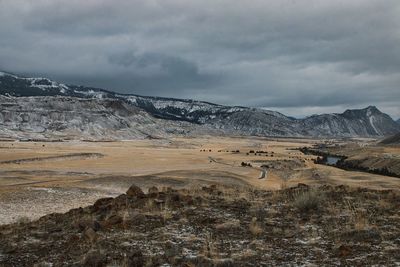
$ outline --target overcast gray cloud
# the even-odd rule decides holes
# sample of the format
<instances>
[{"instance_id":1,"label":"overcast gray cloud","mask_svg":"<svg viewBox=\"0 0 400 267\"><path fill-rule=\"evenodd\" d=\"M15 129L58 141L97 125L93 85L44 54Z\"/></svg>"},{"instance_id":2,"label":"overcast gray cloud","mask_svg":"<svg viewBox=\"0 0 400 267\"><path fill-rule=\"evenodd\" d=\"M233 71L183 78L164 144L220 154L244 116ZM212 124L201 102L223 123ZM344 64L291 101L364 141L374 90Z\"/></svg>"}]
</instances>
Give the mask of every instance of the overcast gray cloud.
<instances>
[{"instance_id":1,"label":"overcast gray cloud","mask_svg":"<svg viewBox=\"0 0 400 267\"><path fill-rule=\"evenodd\" d=\"M293 116L303 116L315 113L341 111L346 108L374 105L396 118L400 117L400 2L396 0L288 0L270 1L208 0L197 1L177 0L83 0L0 0L0 69L26 74L46 76L69 83L82 84L110 89L125 93L191 98L225 104L244 105L271 108Z\"/></svg>"}]
</instances>

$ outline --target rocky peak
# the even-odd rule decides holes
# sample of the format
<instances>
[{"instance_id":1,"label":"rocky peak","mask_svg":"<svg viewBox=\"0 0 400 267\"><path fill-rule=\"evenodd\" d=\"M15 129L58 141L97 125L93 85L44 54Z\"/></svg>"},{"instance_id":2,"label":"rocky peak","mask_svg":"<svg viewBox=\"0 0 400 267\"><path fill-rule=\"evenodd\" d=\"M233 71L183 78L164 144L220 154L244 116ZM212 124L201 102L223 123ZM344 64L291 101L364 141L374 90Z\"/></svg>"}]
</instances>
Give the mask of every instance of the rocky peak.
<instances>
[{"instance_id":1,"label":"rocky peak","mask_svg":"<svg viewBox=\"0 0 400 267\"><path fill-rule=\"evenodd\" d=\"M369 106L365 109L366 111L368 116L374 115L383 114L376 106Z\"/></svg>"},{"instance_id":2,"label":"rocky peak","mask_svg":"<svg viewBox=\"0 0 400 267\"><path fill-rule=\"evenodd\" d=\"M345 113L339 114L341 115L348 118L359 119L367 118L373 116L387 115L383 113L375 106L368 106L368 107L361 109L349 109L344 112Z\"/></svg>"}]
</instances>

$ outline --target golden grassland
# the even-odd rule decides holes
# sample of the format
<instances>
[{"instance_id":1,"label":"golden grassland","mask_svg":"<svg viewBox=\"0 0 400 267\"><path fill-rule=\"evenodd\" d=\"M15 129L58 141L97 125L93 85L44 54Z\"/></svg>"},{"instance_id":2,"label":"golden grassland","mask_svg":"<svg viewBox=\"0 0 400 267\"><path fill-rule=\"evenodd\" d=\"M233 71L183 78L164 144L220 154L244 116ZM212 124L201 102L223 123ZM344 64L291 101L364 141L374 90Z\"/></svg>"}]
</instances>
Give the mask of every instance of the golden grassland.
<instances>
[{"instance_id":1,"label":"golden grassland","mask_svg":"<svg viewBox=\"0 0 400 267\"><path fill-rule=\"evenodd\" d=\"M329 184L334 185L344 184L354 187L365 187L375 189L400 189L400 179L360 172L346 171L333 167L313 164L311 156L306 156L294 148L312 145L320 141L308 139L294 139L203 137L201 138L180 138L157 140L141 140L110 142L0 142L0 213L1 223L9 222L24 216L35 218L50 212L58 211L62 212L72 208L90 204L99 197L112 196L125 192L129 185L134 183L146 189L154 185L169 187L187 187L195 185L219 184L234 185L249 185L260 189L275 190L303 183L313 185ZM266 179L260 179L260 165L270 165ZM241 167L242 162L250 163L253 167ZM26 161L13 163L9 161L22 159ZM250 150L267 152L254 154ZM399 153L399 150L391 149L391 153ZM90 153L103 156L91 157Z\"/></svg>"}]
</instances>

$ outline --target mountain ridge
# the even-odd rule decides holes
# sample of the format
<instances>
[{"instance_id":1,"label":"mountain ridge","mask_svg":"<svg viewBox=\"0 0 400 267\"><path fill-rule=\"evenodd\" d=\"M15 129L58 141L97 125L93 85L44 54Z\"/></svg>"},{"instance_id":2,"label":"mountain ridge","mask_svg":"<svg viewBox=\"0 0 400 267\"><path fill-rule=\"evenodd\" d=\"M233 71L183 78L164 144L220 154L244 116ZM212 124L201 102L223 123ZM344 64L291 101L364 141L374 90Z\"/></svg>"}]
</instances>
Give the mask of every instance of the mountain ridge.
<instances>
[{"instance_id":1,"label":"mountain ridge","mask_svg":"<svg viewBox=\"0 0 400 267\"><path fill-rule=\"evenodd\" d=\"M14 104L20 108L12 110L15 122L10 124L5 123L4 114L0 115L0 124L7 129L12 124L13 130L18 129L18 123L22 124L25 122L19 118L31 115L19 111L30 102L29 97L44 97L48 101L54 101L60 105L59 111L69 113L67 117L71 119L69 111L63 109L65 101L73 102L94 116L97 120L93 121L86 116L76 113L76 120L89 120L94 125L110 126L108 120L117 120L125 122L126 132L117 138L141 138L155 132L165 137L166 132L189 134L206 133L234 135L313 137L368 137L392 135L400 131L400 125L394 121L390 116L381 112L374 106L370 106L363 109L350 109L340 113L315 115L301 119L292 118L278 112L264 109L239 106L226 106L208 102L189 99L170 98L151 96L142 96L131 94L121 94L103 89L65 84L56 82L46 78L26 78L0 71L0 95L15 98ZM146 134L138 134L136 130L139 124L136 123L129 117L129 113L121 113L119 108L110 107L110 100L106 99L113 99L117 107L127 106L141 112L141 119L145 118L153 123L150 127L141 129ZM72 126L81 129L83 136L95 136L96 131L85 130L85 125L77 126ZM11 108L7 106L7 100L3 97L0 102L3 112ZM95 116L99 110L105 112L101 105L108 108L108 113L104 113L102 118ZM110 132L107 136L112 137L111 131L119 130L112 128L117 124L112 124L111 129L102 129L101 133ZM161 127L170 127L170 131L155 131L157 123ZM85 99L93 101L92 105L83 105L78 99ZM39 109L44 109L39 101L30 101ZM56 116L54 123L59 124L64 122ZM35 119L32 123L39 125L39 121ZM47 131L58 131L50 127ZM136 134L127 134L130 130ZM64 121L68 126L71 122ZM39 112L41 117L46 115ZM65 98L62 102L59 97ZM41 125L44 130L46 125ZM47 120L41 120L42 124Z\"/></svg>"}]
</instances>

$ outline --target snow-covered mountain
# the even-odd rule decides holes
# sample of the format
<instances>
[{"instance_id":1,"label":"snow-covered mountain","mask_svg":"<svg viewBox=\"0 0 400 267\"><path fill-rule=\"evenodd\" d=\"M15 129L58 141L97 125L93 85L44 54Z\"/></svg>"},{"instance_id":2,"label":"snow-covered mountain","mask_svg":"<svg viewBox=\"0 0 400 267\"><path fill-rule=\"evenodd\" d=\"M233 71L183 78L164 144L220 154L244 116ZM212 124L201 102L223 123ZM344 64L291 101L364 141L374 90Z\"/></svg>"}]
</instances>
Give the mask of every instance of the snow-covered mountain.
<instances>
[{"instance_id":1,"label":"snow-covered mountain","mask_svg":"<svg viewBox=\"0 0 400 267\"><path fill-rule=\"evenodd\" d=\"M30 78L22 77L9 73L0 71L0 94L2 95L19 97L24 96L68 96L84 98L100 98L113 97L114 93L99 89L80 86L68 85L56 82L46 78Z\"/></svg>"},{"instance_id":2,"label":"snow-covered mountain","mask_svg":"<svg viewBox=\"0 0 400 267\"><path fill-rule=\"evenodd\" d=\"M307 136L314 137L318 136L341 137L368 136L384 136L394 134L400 131L400 125L393 121L390 117L372 106L358 110L348 110L341 114L327 114L310 116L304 119L295 119L276 112L262 109L234 106L226 106L205 102L192 100L120 94L102 89L70 85L55 82L46 78L26 78L0 71L0 95L5 96L0 98L1 113L0 118L0 135L5 136L26 136L33 135L37 137L55 136L70 137L114 139L141 138L151 136L157 136L161 137L172 134L194 135L199 134L253 135L262 136Z\"/></svg>"}]
</instances>

